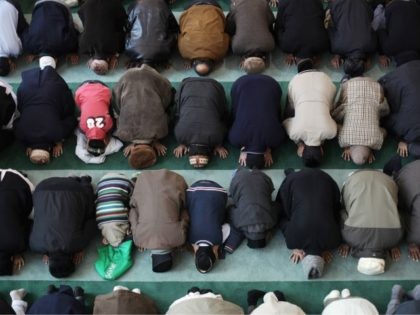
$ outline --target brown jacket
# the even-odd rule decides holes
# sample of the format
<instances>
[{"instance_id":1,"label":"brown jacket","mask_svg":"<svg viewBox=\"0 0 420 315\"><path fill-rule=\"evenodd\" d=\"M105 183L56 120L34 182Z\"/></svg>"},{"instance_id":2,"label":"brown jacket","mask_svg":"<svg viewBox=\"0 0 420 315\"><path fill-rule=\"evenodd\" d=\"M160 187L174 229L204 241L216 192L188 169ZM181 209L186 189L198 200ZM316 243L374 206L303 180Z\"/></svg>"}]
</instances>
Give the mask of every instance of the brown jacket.
<instances>
[{"instance_id":1,"label":"brown jacket","mask_svg":"<svg viewBox=\"0 0 420 315\"><path fill-rule=\"evenodd\" d=\"M134 242L137 247L147 249L172 249L180 246L185 243L188 226L188 216L185 206L185 193L188 186L183 177L178 174L168 170L162 169L163 170L144 171L138 175L133 193L130 202L131 209L129 215Z\"/></svg>"},{"instance_id":2,"label":"brown jacket","mask_svg":"<svg viewBox=\"0 0 420 315\"><path fill-rule=\"evenodd\" d=\"M128 70L121 78L115 86L113 91L115 103L114 107L115 115L117 119L117 129L114 135L123 141L128 142L132 142L135 140L146 140L150 141L163 138L168 134L168 116L166 112L173 99L173 94L171 84L167 79L152 68L144 64L141 68L136 68Z\"/></svg>"},{"instance_id":3,"label":"brown jacket","mask_svg":"<svg viewBox=\"0 0 420 315\"><path fill-rule=\"evenodd\" d=\"M160 314L153 300L147 296L143 294L139 294L126 290L119 290L108 294L96 296L94 303L94 307L93 314Z\"/></svg>"},{"instance_id":4,"label":"brown jacket","mask_svg":"<svg viewBox=\"0 0 420 315\"><path fill-rule=\"evenodd\" d=\"M198 59L208 59L216 61L222 60L228 51L229 45L229 35L225 32L226 24L226 20L222 10L214 5L194 5L181 14L179 22L180 28L180 34L178 40L178 44L180 53L183 58L191 60Z\"/></svg>"}]
</instances>

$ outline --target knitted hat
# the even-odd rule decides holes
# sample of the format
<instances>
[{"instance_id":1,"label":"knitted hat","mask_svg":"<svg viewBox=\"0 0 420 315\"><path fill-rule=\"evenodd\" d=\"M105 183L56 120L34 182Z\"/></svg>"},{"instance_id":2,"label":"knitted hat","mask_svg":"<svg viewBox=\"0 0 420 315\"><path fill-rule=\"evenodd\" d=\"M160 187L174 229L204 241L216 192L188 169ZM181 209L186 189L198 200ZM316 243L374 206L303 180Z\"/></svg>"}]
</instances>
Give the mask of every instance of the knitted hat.
<instances>
[{"instance_id":1,"label":"knitted hat","mask_svg":"<svg viewBox=\"0 0 420 315\"><path fill-rule=\"evenodd\" d=\"M310 70L314 68L314 66L313 62L311 58L304 58L306 59L301 59L297 64L298 73L305 71Z\"/></svg>"},{"instance_id":2,"label":"knitted hat","mask_svg":"<svg viewBox=\"0 0 420 315\"><path fill-rule=\"evenodd\" d=\"M247 152L246 162L246 166L251 169L255 168L260 169L262 169L264 166L265 162L263 153L253 153Z\"/></svg>"},{"instance_id":3,"label":"knitted hat","mask_svg":"<svg viewBox=\"0 0 420 315\"><path fill-rule=\"evenodd\" d=\"M210 155L210 151L209 146L205 145L203 145L191 144L189 148L189 159L190 165L191 165L196 168L200 168L204 167L208 164Z\"/></svg>"},{"instance_id":4,"label":"knitted hat","mask_svg":"<svg viewBox=\"0 0 420 315\"><path fill-rule=\"evenodd\" d=\"M104 141L102 140L89 140L88 142L88 146L87 151L91 154L95 156L99 156L105 153L106 146Z\"/></svg>"},{"instance_id":5,"label":"knitted hat","mask_svg":"<svg viewBox=\"0 0 420 315\"><path fill-rule=\"evenodd\" d=\"M321 162L322 158L322 151L321 146L309 146L305 145L302 155L302 156L305 166L310 167L314 167L318 166Z\"/></svg>"},{"instance_id":6,"label":"knitted hat","mask_svg":"<svg viewBox=\"0 0 420 315\"><path fill-rule=\"evenodd\" d=\"M212 268L216 260L216 258L212 248L212 246L199 246L199 247L195 255L195 263L197 270L201 273L205 273L209 272Z\"/></svg>"},{"instance_id":7,"label":"knitted hat","mask_svg":"<svg viewBox=\"0 0 420 315\"><path fill-rule=\"evenodd\" d=\"M10 72L10 65L9 58L5 57L0 57L0 76L7 76Z\"/></svg>"},{"instance_id":8,"label":"knitted hat","mask_svg":"<svg viewBox=\"0 0 420 315\"><path fill-rule=\"evenodd\" d=\"M325 262L323 258L321 256L313 255L307 255L303 258L302 263L303 271L305 275L306 275L308 279L313 279L322 277Z\"/></svg>"},{"instance_id":9,"label":"knitted hat","mask_svg":"<svg viewBox=\"0 0 420 315\"><path fill-rule=\"evenodd\" d=\"M105 75L108 71L109 66L107 61L102 59L91 59L88 64L90 69L96 73L98 75Z\"/></svg>"},{"instance_id":10,"label":"knitted hat","mask_svg":"<svg viewBox=\"0 0 420 315\"><path fill-rule=\"evenodd\" d=\"M54 253L56 254L50 254L49 257L49 270L51 275L56 278L62 278L67 277L72 274L75 270L75 266L72 259L72 255L68 254L58 253Z\"/></svg>"},{"instance_id":11,"label":"knitted hat","mask_svg":"<svg viewBox=\"0 0 420 315\"><path fill-rule=\"evenodd\" d=\"M50 56L44 56L39 59L39 66L42 71L45 67L50 66L55 69L56 67L56 62L54 58Z\"/></svg>"},{"instance_id":12,"label":"knitted hat","mask_svg":"<svg viewBox=\"0 0 420 315\"><path fill-rule=\"evenodd\" d=\"M385 269L385 260L381 258L363 257L361 259L360 257L358 264L357 269L360 273L368 275L378 275L384 273Z\"/></svg>"},{"instance_id":13,"label":"knitted hat","mask_svg":"<svg viewBox=\"0 0 420 315\"><path fill-rule=\"evenodd\" d=\"M10 254L4 253L0 253L0 276L5 276L14 274L13 273L13 266L12 257Z\"/></svg>"},{"instance_id":14,"label":"knitted hat","mask_svg":"<svg viewBox=\"0 0 420 315\"><path fill-rule=\"evenodd\" d=\"M133 147L133 148L128 159L130 166L135 169L147 168L150 167L156 163L157 159L156 153L155 151L151 146L147 145L137 145Z\"/></svg>"},{"instance_id":15,"label":"knitted hat","mask_svg":"<svg viewBox=\"0 0 420 315\"><path fill-rule=\"evenodd\" d=\"M265 238L263 239L256 240L248 239L247 244L248 247L253 249L264 248L266 246L266 242Z\"/></svg>"},{"instance_id":16,"label":"knitted hat","mask_svg":"<svg viewBox=\"0 0 420 315\"><path fill-rule=\"evenodd\" d=\"M152 268L153 272L157 272L157 273L169 271L171 269L172 265L172 257L171 253L166 253L168 254L152 254Z\"/></svg>"},{"instance_id":17,"label":"knitted hat","mask_svg":"<svg viewBox=\"0 0 420 315\"><path fill-rule=\"evenodd\" d=\"M30 155L30 161L35 164L46 164L50 162L50 154L47 150L39 149L33 149Z\"/></svg>"}]
</instances>

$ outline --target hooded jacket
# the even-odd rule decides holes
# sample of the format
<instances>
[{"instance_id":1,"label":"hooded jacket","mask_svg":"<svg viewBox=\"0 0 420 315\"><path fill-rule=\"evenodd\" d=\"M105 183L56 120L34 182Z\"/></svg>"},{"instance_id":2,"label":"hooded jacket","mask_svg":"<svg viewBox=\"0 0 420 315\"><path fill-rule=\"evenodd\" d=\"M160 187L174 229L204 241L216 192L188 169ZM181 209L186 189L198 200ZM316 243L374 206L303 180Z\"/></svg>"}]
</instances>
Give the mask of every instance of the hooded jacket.
<instances>
[{"instance_id":1,"label":"hooded jacket","mask_svg":"<svg viewBox=\"0 0 420 315\"><path fill-rule=\"evenodd\" d=\"M296 74L290 82L288 88L288 96L289 106L294 109L294 117L284 120L283 125L291 140L295 142L303 141L307 146L320 146L324 140L335 138L337 131L337 126L330 113L334 108L334 100L336 88L329 76L321 71L311 70Z\"/></svg>"},{"instance_id":2,"label":"hooded jacket","mask_svg":"<svg viewBox=\"0 0 420 315\"><path fill-rule=\"evenodd\" d=\"M331 9L332 25L329 29L329 34L332 53L348 57L357 54L362 54L362 57L367 57L366 55L374 54L377 47L377 39L375 31L372 29L371 25L373 17L373 12L366 0L337 0L332 2L331 3Z\"/></svg>"},{"instance_id":3,"label":"hooded jacket","mask_svg":"<svg viewBox=\"0 0 420 315\"><path fill-rule=\"evenodd\" d=\"M76 90L75 99L76 104L80 110L81 114L80 116L79 127L89 140L104 140L107 136L108 132L113 128L113 120L109 112L111 103L111 90L105 85L99 82L88 82L83 84Z\"/></svg>"},{"instance_id":4,"label":"hooded jacket","mask_svg":"<svg viewBox=\"0 0 420 315\"><path fill-rule=\"evenodd\" d=\"M93 314L160 314L153 300L142 292L141 294L136 293L126 290L118 290L111 293L103 295L97 295L95 299L94 304Z\"/></svg>"},{"instance_id":5,"label":"hooded jacket","mask_svg":"<svg viewBox=\"0 0 420 315\"><path fill-rule=\"evenodd\" d=\"M408 243L420 244L420 160L417 160L404 166L398 173L395 178L395 180L399 188L399 205L408 217L407 234L407 239Z\"/></svg>"},{"instance_id":6,"label":"hooded jacket","mask_svg":"<svg viewBox=\"0 0 420 315\"><path fill-rule=\"evenodd\" d=\"M85 248L97 231L95 217L95 200L92 185L83 178L68 177L70 178L53 177L40 182L37 186L33 195L34 213L34 221L32 231L30 237L30 247L32 251L42 254L62 253L67 254L73 254L79 252Z\"/></svg>"},{"instance_id":7,"label":"hooded jacket","mask_svg":"<svg viewBox=\"0 0 420 315\"><path fill-rule=\"evenodd\" d=\"M409 143L420 141L420 104L418 101L420 98L420 91L418 88L420 81L420 60L414 60L400 66L379 79L379 83L383 86L387 100L390 106L390 115L384 120L384 124L389 132Z\"/></svg>"},{"instance_id":8,"label":"hooded jacket","mask_svg":"<svg viewBox=\"0 0 420 315\"><path fill-rule=\"evenodd\" d=\"M153 171L143 171L137 178L133 193L130 202L129 220L131 224L134 242L137 247L148 249L172 249L180 246L185 243L188 226L188 214L185 208L185 193L187 185L183 177L169 170L162 169Z\"/></svg>"},{"instance_id":9,"label":"hooded jacket","mask_svg":"<svg viewBox=\"0 0 420 315\"><path fill-rule=\"evenodd\" d=\"M356 257L376 257L378 253L396 246L402 238L403 234L399 213L397 206L398 200L398 188L396 183L388 175L376 170L365 169L357 171L350 176L345 183L342 190L342 198L344 209L342 234L343 240L351 246Z\"/></svg>"},{"instance_id":10,"label":"hooded jacket","mask_svg":"<svg viewBox=\"0 0 420 315\"><path fill-rule=\"evenodd\" d=\"M187 189L186 198L187 196L186 207L187 207L190 219L189 234L189 243L194 244L198 244L203 243L211 246L216 245L222 245L223 241L222 230L222 226L225 222L226 213L227 193L220 185L212 181L206 180L200 180L191 185L191 187Z\"/></svg>"},{"instance_id":11,"label":"hooded jacket","mask_svg":"<svg viewBox=\"0 0 420 315\"><path fill-rule=\"evenodd\" d=\"M390 56L395 56L402 52L411 51L415 51L420 52L420 34L418 31L420 28L420 5L414 1L395 0L386 6L385 12L386 28L378 30L378 33L380 45L380 52Z\"/></svg>"},{"instance_id":12,"label":"hooded jacket","mask_svg":"<svg viewBox=\"0 0 420 315\"><path fill-rule=\"evenodd\" d=\"M23 49L25 53L36 55L42 54L57 57L71 53L76 53L78 48L78 33L74 26L72 16L70 11L62 1L58 0L38 0L35 4L30 25L24 34L23 39Z\"/></svg>"},{"instance_id":13,"label":"hooded jacket","mask_svg":"<svg viewBox=\"0 0 420 315\"><path fill-rule=\"evenodd\" d=\"M54 68L49 66L41 70L39 67L22 72L22 81L17 91L18 107L20 114L20 118L17 122L16 131L16 137L28 147L33 147L47 149L56 143L66 138L72 134L77 123L75 116L75 105L71 91L62 77L58 74Z\"/></svg>"},{"instance_id":14,"label":"hooded jacket","mask_svg":"<svg viewBox=\"0 0 420 315\"><path fill-rule=\"evenodd\" d=\"M207 145L211 148L223 144L227 131L228 107L225 92L222 85L214 79L206 78L188 78L183 80L176 96L175 125L174 131L177 142L187 145L194 144Z\"/></svg>"},{"instance_id":15,"label":"hooded jacket","mask_svg":"<svg viewBox=\"0 0 420 315\"><path fill-rule=\"evenodd\" d=\"M178 23L165 0L140 0L129 11L129 32L125 45L126 53L132 60L157 61L163 61L169 58L175 47L179 29Z\"/></svg>"},{"instance_id":16,"label":"hooded jacket","mask_svg":"<svg viewBox=\"0 0 420 315\"><path fill-rule=\"evenodd\" d=\"M259 74L245 75L236 80L231 89L232 109L233 123L229 132L229 142L236 147L245 147L246 151L263 152L268 148L277 148L285 139L285 132L281 123L281 110L280 105L282 93L280 85L272 78L268 76Z\"/></svg>"},{"instance_id":17,"label":"hooded jacket","mask_svg":"<svg viewBox=\"0 0 420 315\"><path fill-rule=\"evenodd\" d=\"M267 1L265 0L237 0L232 2L230 12L227 17L227 28L228 32L231 37L231 45L233 54L243 56L251 55L256 53L265 54L271 53L275 48L275 42L273 34L274 15Z\"/></svg>"},{"instance_id":18,"label":"hooded jacket","mask_svg":"<svg viewBox=\"0 0 420 315\"><path fill-rule=\"evenodd\" d=\"M65 285L61 285L58 291L56 292L45 295L34 302L31 306L27 312L27 314L86 314L87 311L84 305L78 300L74 296L73 289L69 286Z\"/></svg>"},{"instance_id":19,"label":"hooded jacket","mask_svg":"<svg viewBox=\"0 0 420 315\"><path fill-rule=\"evenodd\" d=\"M7 253L11 255L23 253L27 249L30 225L29 216L32 210L32 192L34 188L33 184L23 175L17 171L10 169L2 169L0 172L0 201L1 205L0 212L0 252Z\"/></svg>"},{"instance_id":20,"label":"hooded jacket","mask_svg":"<svg viewBox=\"0 0 420 315\"><path fill-rule=\"evenodd\" d=\"M178 39L178 45L179 51L182 57L189 60L200 59L209 59L215 61L219 61L223 59L227 52L229 47L229 35L225 32L226 24L226 20L221 8L215 5L209 4L197 4L191 6L185 11L181 15L179 20L180 32Z\"/></svg>"},{"instance_id":21,"label":"hooded jacket","mask_svg":"<svg viewBox=\"0 0 420 315\"><path fill-rule=\"evenodd\" d=\"M250 170L245 168L241 168L236 171L229 188L229 194L234 204L228 211L228 220L236 228L242 231L246 238L252 240L258 240L265 239L267 233L278 223L278 209L272 200L271 195L274 190L274 187L271 178L261 171L256 169Z\"/></svg>"},{"instance_id":22,"label":"hooded jacket","mask_svg":"<svg viewBox=\"0 0 420 315\"><path fill-rule=\"evenodd\" d=\"M22 48L22 36L28 25L20 5L17 0L2 0L0 3L0 29L2 30L0 36L0 57L12 57L16 58L21 54Z\"/></svg>"},{"instance_id":23,"label":"hooded jacket","mask_svg":"<svg viewBox=\"0 0 420 315\"><path fill-rule=\"evenodd\" d=\"M326 173L318 169L304 169L297 172L293 172L287 175L280 188L275 201L281 205L280 226L285 237L287 247L290 249L302 249L306 254L320 256L324 251L336 249L341 244L340 217L340 212L341 208L340 199L340 191L335 181Z\"/></svg>"},{"instance_id":24,"label":"hooded jacket","mask_svg":"<svg viewBox=\"0 0 420 315\"><path fill-rule=\"evenodd\" d=\"M130 142L137 140L151 140L164 138L168 133L168 118L167 111L173 100L173 93L171 85L167 79L152 68L146 65L142 65L142 67L128 70L121 78L115 86L113 91L115 105L114 109L117 120L117 129L114 135L123 141Z\"/></svg>"},{"instance_id":25,"label":"hooded jacket","mask_svg":"<svg viewBox=\"0 0 420 315\"><path fill-rule=\"evenodd\" d=\"M380 150L382 146L386 133L380 126L380 118L389 114L389 108L382 86L376 81L367 77L358 77L349 80L343 83L341 88L336 107L332 114L333 118L339 123L342 122L342 126L339 131L338 135L338 139L340 147L344 148L355 145L366 146L374 150Z\"/></svg>"},{"instance_id":26,"label":"hooded jacket","mask_svg":"<svg viewBox=\"0 0 420 315\"><path fill-rule=\"evenodd\" d=\"M127 25L127 16L123 4L121 0L86 0L77 12L83 24L84 29L80 36L79 43L79 49L80 53L95 56L95 58L100 59L120 53L124 50L124 44Z\"/></svg>"},{"instance_id":27,"label":"hooded jacket","mask_svg":"<svg viewBox=\"0 0 420 315\"><path fill-rule=\"evenodd\" d=\"M278 10L275 25L275 34L280 47L285 53L294 55L300 58L308 58L325 52L329 47L329 43L328 34L324 26L324 9L321 1L317 0L281 0L278 5Z\"/></svg>"}]
</instances>

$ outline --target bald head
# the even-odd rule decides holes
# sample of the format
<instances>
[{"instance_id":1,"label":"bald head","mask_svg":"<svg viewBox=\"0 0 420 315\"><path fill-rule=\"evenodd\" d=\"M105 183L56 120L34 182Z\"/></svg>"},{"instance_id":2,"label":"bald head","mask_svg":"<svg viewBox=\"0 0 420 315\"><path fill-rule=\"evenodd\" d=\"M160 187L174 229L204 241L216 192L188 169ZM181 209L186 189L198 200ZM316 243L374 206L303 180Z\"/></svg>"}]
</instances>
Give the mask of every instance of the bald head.
<instances>
[{"instance_id":1,"label":"bald head","mask_svg":"<svg viewBox=\"0 0 420 315\"><path fill-rule=\"evenodd\" d=\"M211 69L210 65L206 62L197 62L195 65L194 69L198 75L203 76L208 75Z\"/></svg>"},{"instance_id":2,"label":"bald head","mask_svg":"<svg viewBox=\"0 0 420 315\"><path fill-rule=\"evenodd\" d=\"M264 71L266 67L265 61L262 58L258 57L248 57L243 61L243 65L242 66L245 72L249 74L255 74L260 73Z\"/></svg>"},{"instance_id":3,"label":"bald head","mask_svg":"<svg viewBox=\"0 0 420 315\"><path fill-rule=\"evenodd\" d=\"M89 62L89 68L93 71L98 75L105 75L108 71L108 63L106 60L100 59L91 59Z\"/></svg>"},{"instance_id":4,"label":"bald head","mask_svg":"<svg viewBox=\"0 0 420 315\"><path fill-rule=\"evenodd\" d=\"M365 164L368 160L371 153L371 149L369 147L365 146L361 146L357 145L358 146L351 146L350 149L350 155L353 162L354 163L357 165L361 165Z\"/></svg>"}]
</instances>

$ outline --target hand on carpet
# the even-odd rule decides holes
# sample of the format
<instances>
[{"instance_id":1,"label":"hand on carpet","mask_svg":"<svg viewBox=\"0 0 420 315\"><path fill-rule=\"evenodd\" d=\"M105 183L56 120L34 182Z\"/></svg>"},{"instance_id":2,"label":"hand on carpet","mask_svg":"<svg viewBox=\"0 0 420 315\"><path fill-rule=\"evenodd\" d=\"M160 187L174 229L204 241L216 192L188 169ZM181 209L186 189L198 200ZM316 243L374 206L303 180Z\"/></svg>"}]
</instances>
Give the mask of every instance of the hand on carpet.
<instances>
[{"instance_id":1,"label":"hand on carpet","mask_svg":"<svg viewBox=\"0 0 420 315\"><path fill-rule=\"evenodd\" d=\"M226 159L229 153L227 149L222 146L216 146L214 150L214 155L218 155L221 159Z\"/></svg>"},{"instance_id":2,"label":"hand on carpet","mask_svg":"<svg viewBox=\"0 0 420 315\"><path fill-rule=\"evenodd\" d=\"M411 243L408 248L409 254L409 256L413 261L418 262L420 259L420 250L419 246L413 243Z\"/></svg>"},{"instance_id":3,"label":"hand on carpet","mask_svg":"<svg viewBox=\"0 0 420 315\"><path fill-rule=\"evenodd\" d=\"M338 252L341 257L346 258L348 257L350 250L350 246L347 244L341 244L338 249Z\"/></svg>"},{"instance_id":4,"label":"hand on carpet","mask_svg":"<svg viewBox=\"0 0 420 315\"><path fill-rule=\"evenodd\" d=\"M295 264L299 263L304 258L305 254L304 250L294 249L291 254L289 259Z\"/></svg>"},{"instance_id":5,"label":"hand on carpet","mask_svg":"<svg viewBox=\"0 0 420 315\"><path fill-rule=\"evenodd\" d=\"M392 248L389 252L389 253L393 261L398 261L400 259L401 255L401 253L399 247L396 247Z\"/></svg>"},{"instance_id":6,"label":"hand on carpet","mask_svg":"<svg viewBox=\"0 0 420 315\"><path fill-rule=\"evenodd\" d=\"M182 145L180 145L174 149L173 153L177 159L178 158L179 158L187 154L188 150L187 146L180 144Z\"/></svg>"}]
</instances>

